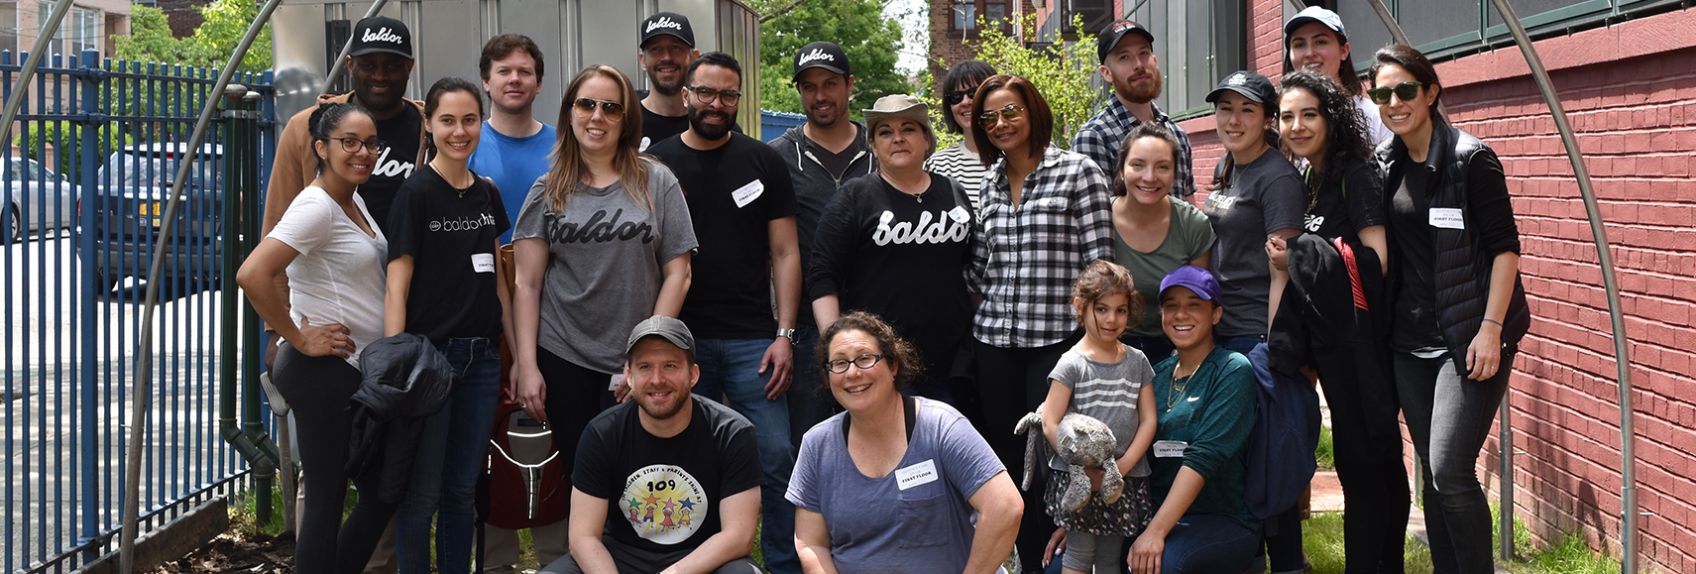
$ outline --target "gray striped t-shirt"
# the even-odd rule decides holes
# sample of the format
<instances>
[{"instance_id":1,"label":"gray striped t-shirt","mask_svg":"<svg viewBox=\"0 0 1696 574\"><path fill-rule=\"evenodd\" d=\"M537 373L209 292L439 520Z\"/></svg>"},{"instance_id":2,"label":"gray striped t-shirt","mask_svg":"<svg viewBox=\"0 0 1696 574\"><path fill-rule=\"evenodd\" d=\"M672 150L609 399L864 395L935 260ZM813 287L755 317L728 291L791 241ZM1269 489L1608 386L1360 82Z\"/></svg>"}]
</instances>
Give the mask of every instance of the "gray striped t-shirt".
<instances>
[{"instance_id":1,"label":"gray striped t-shirt","mask_svg":"<svg viewBox=\"0 0 1696 574\"><path fill-rule=\"evenodd\" d=\"M1116 438L1115 457L1123 456L1130 444L1139 425L1138 399L1143 386L1153 382L1154 372L1145 355L1135 348L1124 346L1123 357L1116 363L1104 363L1091 360L1076 347L1067 350L1058 361L1048 378L1072 389L1071 403L1067 412L1076 412L1099 419L1111 429ZM1146 454L1133 468L1129 477L1147 477L1150 471ZM1064 470L1067 466L1056 457L1051 459L1051 469Z\"/></svg>"}]
</instances>

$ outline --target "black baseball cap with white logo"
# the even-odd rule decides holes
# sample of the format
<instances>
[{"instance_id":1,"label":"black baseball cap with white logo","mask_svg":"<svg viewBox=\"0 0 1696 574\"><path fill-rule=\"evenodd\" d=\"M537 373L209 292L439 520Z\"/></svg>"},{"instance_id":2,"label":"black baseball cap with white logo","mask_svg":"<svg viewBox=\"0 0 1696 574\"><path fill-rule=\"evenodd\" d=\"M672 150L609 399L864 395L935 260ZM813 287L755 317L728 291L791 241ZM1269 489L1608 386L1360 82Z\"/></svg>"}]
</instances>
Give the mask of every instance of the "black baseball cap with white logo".
<instances>
[{"instance_id":1,"label":"black baseball cap with white logo","mask_svg":"<svg viewBox=\"0 0 1696 574\"><path fill-rule=\"evenodd\" d=\"M376 53L390 53L410 59L414 59L410 32L406 25L395 18L384 16L374 16L359 20L354 28L349 56L356 57Z\"/></svg>"},{"instance_id":2,"label":"black baseball cap with white logo","mask_svg":"<svg viewBox=\"0 0 1696 574\"><path fill-rule=\"evenodd\" d=\"M658 12L641 21L639 29L640 47L645 47L649 41L660 36L665 35L676 37L692 48L696 45L689 18L673 12Z\"/></svg>"},{"instance_id":3,"label":"black baseball cap with white logo","mask_svg":"<svg viewBox=\"0 0 1696 574\"><path fill-rule=\"evenodd\" d=\"M796 55L794 61L793 77L798 78L804 70L812 68L823 68L837 74L846 76L852 74L847 55L837 44L825 41L816 41L803 46Z\"/></svg>"},{"instance_id":4,"label":"black baseball cap with white logo","mask_svg":"<svg viewBox=\"0 0 1696 574\"><path fill-rule=\"evenodd\" d=\"M1136 34L1142 37L1152 46L1155 40L1153 34L1143 26L1131 20L1119 20L1106 27L1098 37L1098 59L1104 63L1108 56L1122 39L1129 34Z\"/></svg>"}]
</instances>

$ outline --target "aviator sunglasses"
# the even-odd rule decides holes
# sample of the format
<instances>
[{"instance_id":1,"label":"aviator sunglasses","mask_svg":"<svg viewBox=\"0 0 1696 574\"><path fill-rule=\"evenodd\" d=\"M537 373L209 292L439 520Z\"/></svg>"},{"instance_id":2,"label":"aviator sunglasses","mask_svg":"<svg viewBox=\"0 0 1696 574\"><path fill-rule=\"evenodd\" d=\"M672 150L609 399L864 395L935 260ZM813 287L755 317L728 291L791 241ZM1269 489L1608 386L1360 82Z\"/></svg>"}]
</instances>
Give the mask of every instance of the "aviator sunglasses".
<instances>
[{"instance_id":1,"label":"aviator sunglasses","mask_svg":"<svg viewBox=\"0 0 1696 574\"><path fill-rule=\"evenodd\" d=\"M623 104L617 102L601 100L585 97L579 97L573 102L576 108L586 113L593 113L594 109L598 106L602 112L610 116L621 116L624 109Z\"/></svg>"}]
</instances>

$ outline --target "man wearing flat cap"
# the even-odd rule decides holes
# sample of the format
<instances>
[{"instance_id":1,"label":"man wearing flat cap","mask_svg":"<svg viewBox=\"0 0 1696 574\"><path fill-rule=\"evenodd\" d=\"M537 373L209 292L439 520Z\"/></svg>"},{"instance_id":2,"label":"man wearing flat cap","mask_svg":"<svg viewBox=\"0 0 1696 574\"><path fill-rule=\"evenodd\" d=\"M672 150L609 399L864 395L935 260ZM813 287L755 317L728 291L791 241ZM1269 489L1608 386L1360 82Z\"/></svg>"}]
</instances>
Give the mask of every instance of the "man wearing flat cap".
<instances>
[{"instance_id":1,"label":"man wearing flat cap","mask_svg":"<svg viewBox=\"0 0 1696 574\"><path fill-rule=\"evenodd\" d=\"M762 473L752 424L736 412L709 399L691 394L701 372L694 362L695 339L683 321L655 315L635 325L628 339L625 373L631 400L601 413L586 427L577 450L569 525L569 553L541 571L546 574L639 574L679 572L760 573L749 557L759 518Z\"/></svg>"}]
</instances>

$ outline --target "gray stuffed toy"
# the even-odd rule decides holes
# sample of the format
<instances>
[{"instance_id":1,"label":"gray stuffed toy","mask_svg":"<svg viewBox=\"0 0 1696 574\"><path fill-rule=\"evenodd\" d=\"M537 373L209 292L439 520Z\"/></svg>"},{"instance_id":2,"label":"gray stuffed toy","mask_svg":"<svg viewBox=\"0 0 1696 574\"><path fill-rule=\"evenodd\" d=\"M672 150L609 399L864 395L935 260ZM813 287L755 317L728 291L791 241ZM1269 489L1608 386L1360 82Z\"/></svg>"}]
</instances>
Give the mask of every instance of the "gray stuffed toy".
<instances>
[{"instance_id":1,"label":"gray stuffed toy","mask_svg":"<svg viewBox=\"0 0 1696 574\"><path fill-rule=\"evenodd\" d=\"M1111 429L1097 418L1077 413L1067 413L1060 421L1057 435L1058 457L1067 463L1071 482L1066 486L1061 503L1062 507L1074 513L1088 503L1090 480L1085 473L1086 467L1103 469L1104 475L1100 489L1096 494L1104 505L1113 505L1123 493L1123 478L1117 470L1114 452L1117 442ZM1046 457L1041 455L1048 450L1040 412L1031 412L1024 417L1015 425L1015 434L1026 434L1025 473L1020 488L1029 491L1036 469L1046 464Z\"/></svg>"}]
</instances>

